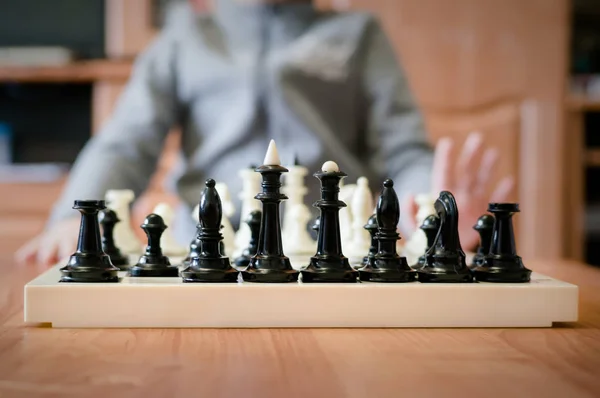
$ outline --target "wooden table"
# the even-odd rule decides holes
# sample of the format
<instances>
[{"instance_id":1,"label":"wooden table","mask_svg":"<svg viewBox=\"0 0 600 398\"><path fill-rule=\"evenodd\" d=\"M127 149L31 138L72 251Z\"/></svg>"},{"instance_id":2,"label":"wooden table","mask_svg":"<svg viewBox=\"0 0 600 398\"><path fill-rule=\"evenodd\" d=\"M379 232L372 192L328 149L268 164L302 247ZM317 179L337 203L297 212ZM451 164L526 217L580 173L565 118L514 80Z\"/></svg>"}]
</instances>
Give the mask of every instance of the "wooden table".
<instances>
[{"instance_id":1,"label":"wooden table","mask_svg":"<svg viewBox=\"0 0 600 398\"><path fill-rule=\"evenodd\" d=\"M573 324L561 324L549 329L427 329L239 330L67 330L34 327L23 324L23 285L43 270L39 266L20 267L13 265L11 255L0 255L0 397L116 396L249 397L335 397L412 397L471 396L600 397L600 269L569 261L528 262L529 267L542 273L580 286L580 321ZM398 305L426 305L426 303L398 303Z\"/></svg>"}]
</instances>

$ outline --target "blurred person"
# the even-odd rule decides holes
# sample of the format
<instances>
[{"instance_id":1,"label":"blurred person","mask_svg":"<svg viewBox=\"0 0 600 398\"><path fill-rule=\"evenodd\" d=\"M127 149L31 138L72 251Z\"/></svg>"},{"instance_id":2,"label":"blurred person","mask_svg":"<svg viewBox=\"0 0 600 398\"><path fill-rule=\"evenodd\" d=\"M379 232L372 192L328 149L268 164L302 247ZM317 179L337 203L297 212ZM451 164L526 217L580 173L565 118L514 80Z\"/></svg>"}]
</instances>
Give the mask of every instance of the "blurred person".
<instances>
[{"instance_id":1,"label":"blurred person","mask_svg":"<svg viewBox=\"0 0 600 398\"><path fill-rule=\"evenodd\" d=\"M275 139L284 164L291 164L295 155L310 170L318 170L326 160L335 160L352 179L367 176L376 190L384 177L393 178L399 197L403 199L401 220L405 222L405 234L414 229L415 206L412 195L449 190L455 194L460 211L460 236L465 250L477 246L478 235L470 228L485 210L488 201L504 201L512 191L513 179L509 176L493 187L489 184L499 153L494 149L484 149L480 134L470 135L457 157L450 139L442 139L434 150L428 143L422 117L416 105L404 72L379 22L372 15L362 12L321 12L308 0L212 0L208 12L200 11L202 0L191 0L174 6L160 34L137 59L130 79L110 119L88 143L75 162L62 195L54 207L44 231L17 251L18 261L51 264L72 253L76 244L79 215L71 208L75 199L103 198L107 189L132 189L139 196L146 188L155 169L167 135L173 126L179 126L182 134L180 156L170 187L181 200L174 229L182 244L188 244L196 231L190 213L198 201L206 177L225 182L233 193L240 192L239 170L261 162L271 138ZM318 180L310 177L306 181L310 192L306 200L313 201L319 196Z\"/></svg>"}]
</instances>

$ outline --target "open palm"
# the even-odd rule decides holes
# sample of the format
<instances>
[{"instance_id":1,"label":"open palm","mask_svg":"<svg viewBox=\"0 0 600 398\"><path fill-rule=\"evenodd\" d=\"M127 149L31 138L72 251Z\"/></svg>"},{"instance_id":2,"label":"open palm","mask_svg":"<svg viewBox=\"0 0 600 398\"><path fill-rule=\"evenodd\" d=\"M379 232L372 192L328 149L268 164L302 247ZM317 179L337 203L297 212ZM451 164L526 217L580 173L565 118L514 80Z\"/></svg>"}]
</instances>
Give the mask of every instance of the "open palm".
<instances>
[{"instance_id":1,"label":"open palm","mask_svg":"<svg viewBox=\"0 0 600 398\"><path fill-rule=\"evenodd\" d=\"M481 135L473 132L466 140L458 157L454 156L455 148L453 140L449 138L443 138L438 141L435 151L432 180L432 194L435 199L440 191L449 191L455 196L459 211L459 235L464 250L475 250L479 241L479 237L476 231L472 228L479 217L487 211L488 202L506 202L510 196L515 184L513 176L503 177L498 183L494 185L494 174L499 157L498 149L492 148L485 149ZM411 220L415 220L417 208L413 198L408 198L406 205Z\"/></svg>"}]
</instances>

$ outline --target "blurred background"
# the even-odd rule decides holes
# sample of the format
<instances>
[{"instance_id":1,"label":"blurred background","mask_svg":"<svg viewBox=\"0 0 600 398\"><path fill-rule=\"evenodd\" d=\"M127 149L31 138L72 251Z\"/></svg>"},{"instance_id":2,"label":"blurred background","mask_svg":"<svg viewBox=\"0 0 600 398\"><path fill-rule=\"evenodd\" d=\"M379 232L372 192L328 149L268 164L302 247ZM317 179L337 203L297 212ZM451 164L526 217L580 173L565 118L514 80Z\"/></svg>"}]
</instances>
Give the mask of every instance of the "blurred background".
<instances>
[{"instance_id":1,"label":"blurred background","mask_svg":"<svg viewBox=\"0 0 600 398\"><path fill-rule=\"evenodd\" d=\"M317 0L320 9L369 10L381 17L425 116L431 143L446 135L461 140L474 129L484 133L486 143L502 149L501 172L516 175L519 186L514 199L521 203L522 212L517 218L518 248L523 257L569 257L600 266L600 79L600 0ZM0 217L0 238L5 249L12 250L40 231L78 152L110 115L130 72L132 62L157 33L172 0L0 0ZM175 160L179 136L175 129L171 134L152 185L134 206L134 222L138 223L157 202L176 200L164 191L162 183Z\"/></svg>"}]
</instances>

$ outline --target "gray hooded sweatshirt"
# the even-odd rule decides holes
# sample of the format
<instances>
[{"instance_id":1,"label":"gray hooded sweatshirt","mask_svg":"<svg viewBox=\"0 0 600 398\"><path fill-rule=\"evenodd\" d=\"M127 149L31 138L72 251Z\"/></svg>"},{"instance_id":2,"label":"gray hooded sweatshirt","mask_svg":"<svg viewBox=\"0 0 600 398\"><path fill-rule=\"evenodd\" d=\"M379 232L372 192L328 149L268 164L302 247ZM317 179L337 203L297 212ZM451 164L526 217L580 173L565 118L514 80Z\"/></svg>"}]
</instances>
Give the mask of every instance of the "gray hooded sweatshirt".
<instances>
[{"instance_id":1,"label":"gray hooded sweatshirt","mask_svg":"<svg viewBox=\"0 0 600 398\"><path fill-rule=\"evenodd\" d=\"M262 163L270 139L275 139L284 166L292 164L295 157L313 173L327 160L334 160L348 176L344 183L354 183L359 176L367 176L373 191L378 191L384 178L393 178L400 198L407 193L429 192L433 154L425 135L423 121L412 96L406 77L380 24L371 14L360 12L337 13L316 11L309 1L281 4L246 4L232 0L214 0L213 11L196 15L188 4L180 4L173 9L161 33L137 59L130 79L110 119L88 143L74 164L65 190L54 208L50 222L77 214L71 209L74 199L103 198L107 189L133 189L137 196L146 188L155 169L167 134L174 127L180 127L182 135L180 156L166 186L182 200L174 227L180 242L187 243L193 238L194 224L190 214L199 199L206 177L227 183L234 200L242 188L238 170ZM305 201L310 204L319 197L319 181L309 174L306 181L309 191ZM239 213L231 220L236 225Z\"/></svg>"}]
</instances>

